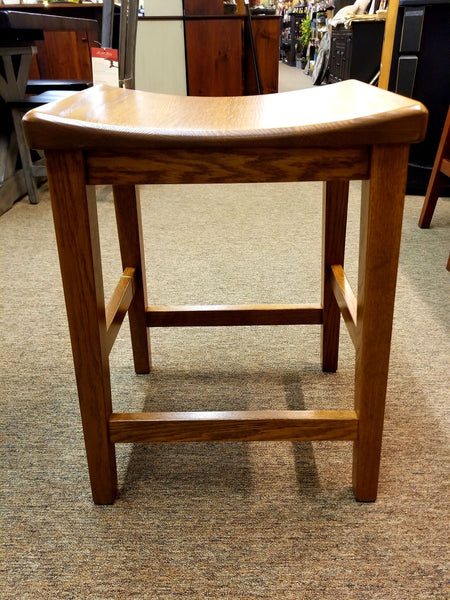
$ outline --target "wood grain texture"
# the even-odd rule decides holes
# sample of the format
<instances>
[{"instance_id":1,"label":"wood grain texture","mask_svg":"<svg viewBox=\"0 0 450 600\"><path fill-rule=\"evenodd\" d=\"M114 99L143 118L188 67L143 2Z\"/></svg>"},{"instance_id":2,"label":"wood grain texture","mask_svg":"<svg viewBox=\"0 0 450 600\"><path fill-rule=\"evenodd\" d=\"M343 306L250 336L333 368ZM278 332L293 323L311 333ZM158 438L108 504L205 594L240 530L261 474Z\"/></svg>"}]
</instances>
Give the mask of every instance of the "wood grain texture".
<instances>
[{"instance_id":1,"label":"wood grain texture","mask_svg":"<svg viewBox=\"0 0 450 600\"><path fill-rule=\"evenodd\" d=\"M322 324L322 307L318 305L232 305L228 306L153 306L147 308L147 327L181 327L204 326L242 326L265 325L314 324Z\"/></svg>"},{"instance_id":2,"label":"wood grain texture","mask_svg":"<svg viewBox=\"0 0 450 600\"><path fill-rule=\"evenodd\" d=\"M148 373L151 368L151 350L149 333L147 327L146 315L147 295L145 271L145 257L143 241L142 226L139 192L135 186L113 185L113 191L116 219L123 270L132 267L134 271L134 295L128 311L135 369L137 373Z\"/></svg>"},{"instance_id":3,"label":"wood grain texture","mask_svg":"<svg viewBox=\"0 0 450 600\"><path fill-rule=\"evenodd\" d=\"M340 311L333 292L331 278L331 266L336 263L343 264L344 260L348 202L349 181L343 181L331 182L329 179L323 186L322 227L322 289L323 323L321 330L321 348L322 370L332 372L337 370L338 362L339 333L340 329Z\"/></svg>"},{"instance_id":4,"label":"wood grain texture","mask_svg":"<svg viewBox=\"0 0 450 600\"><path fill-rule=\"evenodd\" d=\"M95 46L95 42L98 38L97 28L93 30L75 31L44 31L44 40L36 40L37 53L36 66L38 72L34 71L34 76L30 75L30 79L69 79L92 80L91 47Z\"/></svg>"},{"instance_id":5,"label":"wood grain texture","mask_svg":"<svg viewBox=\"0 0 450 600\"><path fill-rule=\"evenodd\" d=\"M224 14L223 0L184 0L183 4L184 8L184 12L185 16L194 16L217 15Z\"/></svg>"},{"instance_id":6,"label":"wood grain texture","mask_svg":"<svg viewBox=\"0 0 450 600\"><path fill-rule=\"evenodd\" d=\"M97 32L98 28L98 24L96 20L92 19L78 18L56 15L49 15L45 6L45 14L39 14L39 6L37 11L25 9L25 13L20 10L2 10L0 17L0 29L24 30L45 31L85 31L89 30Z\"/></svg>"},{"instance_id":7,"label":"wood grain texture","mask_svg":"<svg viewBox=\"0 0 450 600\"><path fill-rule=\"evenodd\" d=\"M135 269L127 268L124 272L119 281L105 310L106 322L106 330L108 353L111 350L126 314L133 299L135 291L134 281L135 273Z\"/></svg>"},{"instance_id":8,"label":"wood grain texture","mask_svg":"<svg viewBox=\"0 0 450 600\"><path fill-rule=\"evenodd\" d=\"M89 471L94 501L100 504L112 503L116 497L117 482L114 446L109 439L107 423L112 411L105 308L95 195L94 187L86 185L84 160L80 152L47 152L46 156L49 185L70 333Z\"/></svg>"},{"instance_id":9,"label":"wood grain texture","mask_svg":"<svg viewBox=\"0 0 450 600\"><path fill-rule=\"evenodd\" d=\"M109 87L102 85L85 90L63 100L34 109L25 116L25 127L31 147L39 149L63 149L68 148L123 151L124 149L187 148L193 151L198 148L279 148L367 146L378 143L407 143L421 141L424 137L427 120L427 110L421 103L357 81L350 80L331 85L280 94L218 98L168 95Z\"/></svg>"},{"instance_id":10,"label":"wood grain texture","mask_svg":"<svg viewBox=\"0 0 450 600\"><path fill-rule=\"evenodd\" d=\"M428 113L420 103L353 81L299 92L240 98L201 98L166 96L100 86L29 113L25 122L32 145L46 148L51 193L94 501L100 503L113 502L116 490L114 443L129 441L282 440L354 440L353 479L355 498L366 501L375 500L377 490L395 289L409 148L408 143L422 139ZM272 411L185 413L112 413L108 358L110 343L106 328L117 312L113 306L105 312L94 192L86 183L112 183L123 267L134 269L134 296L129 309L135 367L139 373L150 370L150 347L147 326L247 325L297 322L323 324L323 369L335 370L341 305L356 346L355 411ZM143 242L139 200L135 183L185 183L297 181L326 179L324 199L323 306L287 306L147 307ZM358 289L355 327L355 299L343 272L348 179L363 178Z\"/></svg>"},{"instance_id":11,"label":"wood grain texture","mask_svg":"<svg viewBox=\"0 0 450 600\"><path fill-rule=\"evenodd\" d=\"M355 440L357 436L358 420L355 411L298 411L282 410L278 411L263 410L255 411L211 412L212 411L171 413L135 413L113 414L108 422L112 442L161 442L165 441L178 442L231 441L300 441L323 440Z\"/></svg>"},{"instance_id":12,"label":"wood grain texture","mask_svg":"<svg viewBox=\"0 0 450 600\"><path fill-rule=\"evenodd\" d=\"M229 148L222 150L195 149L191 150L179 149L167 151L153 150L144 152L133 150L121 152L120 158L112 162L108 153L103 150L87 154L88 181L94 184L107 184L113 179L124 184L219 183L285 182L296 181L317 181L339 179L363 179L368 177L368 161L369 155L367 147L344 148L339 150L331 148L309 148L293 150L289 146L274 149L255 146L251 149Z\"/></svg>"},{"instance_id":13,"label":"wood grain texture","mask_svg":"<svg viewBox=\"0 0 450 600\"><path fill-rule=\"evenodd\" d=\"M357 346L357 299L353 291L341 265L332 265L331 270L331 285L333 293L348 330L351 338L355 347Z\"/></svg>"},{"instance_id":14,"label":"wood grain texture","mask_svg":"<svg viewBox=\"0 0 450 600\"><path fill-rule=\"evenodd\" d=\"M446 158L444 158L441 160L441 164L440 168L441 172L447 177L450 177L450 159Z\"/></svg>"},{"instance_id":15,"label":"wood grain texture","mask_svg":"<svg viewBox=\"0 0 450 600\"><path fill-rule=\"evenodd\" d=\"M387 382L392 324L406 182L409 146L376 146L372 149L371 180L363 182L360 234L360 251L358 285L356 365L355 378L355 409L359 418L359 435L354 447L353 482L355 496L358 500L371 501L376 500L378 481ZM395 173L395 177L390 177L388 173Z\"/></svg>"},{"instance_id":16,"label":"wood grain texture","mask_svg":"<svg viewBox=\"0 0 450 600\"><path fill-rule=\"evenodd\" d=\"M252 25L254 34L255 48L261 87L261 94L278 93L279 64L278 66L280 21L279 17L252 18ZM247 95L258 94L255 72L250 45L248 26L246 22L245 29L245 43L246 47L245 58L245 92Z\"/></svg>"},{"instance_id":17,"label":"wood grain texture","mask_svg":"<svg viewBox=\"0 0 450 600\"><path fill-rule=\"evenodd\" d=\"M240 96L244 93L242 56L243 48L243 38L242 21L238 19L224 19L213 20L186 20L185 25L185 36L188 82L188 93L192 96Z\"/></svg>"},{"instance_id":18,"label":"wood grain texture","mask_svg":"<svg viewBox=\"0 0 450 600\"><path fill-rule=\"evenodd\" d=\"M399 0L389 0L388 9L384 33L379 80L378 83L378 87L387 90L388 88L391 69L395 35L397 20L399 5Z\"/></svg>"},{"instance_id":19,"label":"wood grain texture","mask_svg":"<svg viewBox=\"0 0 450 600\"><path fill-rule=\"evenodd\" d=\"M37 57L40 73L42 78L55 79L92 79L92 71L89 39L87 31L48 31L44 33L44 42L39 48ZM39 53L43 46L45 49L45 54L42 58Z\"/></svg>"}]
</instances>

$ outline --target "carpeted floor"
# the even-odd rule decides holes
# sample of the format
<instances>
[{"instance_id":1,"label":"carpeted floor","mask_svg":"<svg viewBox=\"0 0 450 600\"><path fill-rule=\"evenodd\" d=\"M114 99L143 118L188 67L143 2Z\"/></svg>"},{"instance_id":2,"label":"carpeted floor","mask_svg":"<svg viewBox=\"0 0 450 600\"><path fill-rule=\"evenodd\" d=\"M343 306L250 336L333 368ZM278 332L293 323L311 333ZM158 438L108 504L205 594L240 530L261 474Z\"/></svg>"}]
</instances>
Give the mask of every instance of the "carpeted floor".
<instances>
[{"instance_id":1,"label":"carpeted floor","mask_svg":"<svg viewBox=\"0 0 450 600\"><path fill-rule=\"evenodd\" d=\"M311 76L306 74L304 70L299 68L290 66L280 61L279 66L279 92L283 92L300 89L305 89L313 87L312 78Z\"/></svg>"},{"instance_id":2,"label":"carpeted floor","mask_svg":"<svg viewBox=\"0 0 450 600\"><path fill-rule=\"evenodd\" d=\"M448 597L448 515L449 274L445 269L449 246L450 203L440 199L430 231L416 228L423 198L407 197L394 331L379 498L375 504L358 504L351 495L351 443L263 443L124 445L117 448L121 495L113 507L97 507L91 500L48 196L44 186L40 205L32 206L24 199L0 218L1 260L1 399L3 524L2 529L2 600L160 600L190 599L339 600L443 600ZM320 297L320 184L285 184L250 186L173 186L142 189L150 301L158 303L316 302ZM353 349L343 326L339 372L324 375L319 368L319 327L152 330L154 369L150 376L134 375L126 322L111 357L115 409L187 408L352 407ZM106 293L112 290L120 269L111 198L106 187L98 192ZM358 220L358 184L352 184L347 265L351 281L355 282Z\"/></svg>"}]
</instances>

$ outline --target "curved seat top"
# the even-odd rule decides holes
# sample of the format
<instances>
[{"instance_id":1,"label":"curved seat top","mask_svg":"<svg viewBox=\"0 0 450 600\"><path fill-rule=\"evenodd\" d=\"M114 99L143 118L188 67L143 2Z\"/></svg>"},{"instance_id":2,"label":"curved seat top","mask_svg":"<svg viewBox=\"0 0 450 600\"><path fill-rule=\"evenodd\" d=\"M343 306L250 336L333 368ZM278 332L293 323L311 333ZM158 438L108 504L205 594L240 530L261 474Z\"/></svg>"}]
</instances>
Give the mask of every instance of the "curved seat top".
<instances>
[{"instance_id":1,"label":"curved seat top","mask_svg":"<svg viewBox=\"0 0 450 600\"><path fill-rule=\"evenodd\" d=\"M234 147L254 149L258 147L337 147L357 145L408 143L421 141L425 134L428 112L421 103L354 80L349 80L336 84L291 92L257 96L227 97L199 97L158 94L99 85L30 111L23 119L30 146L37 149L52 150L73 149L107 151L127 149L162 148L230 148Z\"/></svg>"}]
</instances>

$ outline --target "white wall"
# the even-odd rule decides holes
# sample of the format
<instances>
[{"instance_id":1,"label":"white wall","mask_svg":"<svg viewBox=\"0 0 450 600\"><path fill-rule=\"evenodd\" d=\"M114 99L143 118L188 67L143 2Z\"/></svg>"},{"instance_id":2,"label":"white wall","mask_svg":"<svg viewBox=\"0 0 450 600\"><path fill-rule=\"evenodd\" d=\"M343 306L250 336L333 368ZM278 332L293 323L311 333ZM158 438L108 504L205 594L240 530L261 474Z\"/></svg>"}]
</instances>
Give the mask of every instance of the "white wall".
<instances>
[{"instance_id":1,"label":"white wall","mask_svg":"<svg viewBox=\"0 0 450 600\"><path fill-rule=\"evenodd\" d=\"M145 16L183 16L183 9L182 0L144 0L143 4L144 8Z\"/></svg>"},{"instance_id":2,"label":"white wall","mask_svg":"<svg viewBox=\"0 0 450 600\"><path fill-rule=\"evenodd\" d=\"M171 94L186 95L187 91L185 59L185 49L183 21L155 21L139 20L137 30L135 76L135 88L140 90ZM164 0L164 2L168 5L175 0ZM146 0L152 4L156 5L155 0ZM163 0L157 0L159 4L163 4Z\"/></svg>"}]
</instances>

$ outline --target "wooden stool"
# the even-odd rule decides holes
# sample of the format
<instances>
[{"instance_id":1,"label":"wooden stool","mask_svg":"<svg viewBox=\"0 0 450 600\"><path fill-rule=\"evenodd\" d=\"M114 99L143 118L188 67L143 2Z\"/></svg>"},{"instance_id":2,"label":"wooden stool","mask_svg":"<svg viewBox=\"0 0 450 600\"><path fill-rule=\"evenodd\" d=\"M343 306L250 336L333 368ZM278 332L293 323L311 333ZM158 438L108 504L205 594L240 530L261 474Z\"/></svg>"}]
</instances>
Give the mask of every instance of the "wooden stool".
<instances>
[{"instance_id":1,"label":"wooden stool","mask_svg":"<svg viewBox=\"0 0 450 600\"><path fill-rule=\"evenodd\" d=\"M443 184L445 179L450 177L450 108L449 108L440 141L427 189L425 198L418 224L420 228L429 228Z\"/></svg>"},{"instance_id":2,"label":"wooden stool","mask_svg":"<svg viewBox=\"0 0 450 600\"><path fill-rule=\"evenodd\" d=\"M393 311L409 144L423 139L428 113L420 103L356 81L347 81L333 85L290 93L248 97L213 98L172 96L98 86L36 109L25 115L24 124L30 145L45 150L52 203L93 496L95 503L113 503L117 490L115 447L116 442L300 440L354 440L354 496L360 501L372 501L376 499ZM321 305L194 306L147 307L140 210L135 184L224 183L308 181L325 180L323 209L323 291ZM333 371L337 368L340 313L344 319L356 350L355 410L309 411L275 410L219 412L113 413L108 356L127 310L129 315L136 373L150 372L149 327L180 326L322 324L322 370ZM123 273L108 305L104 300L94 185L113 184ZM358 294L354 296L343 269L348 189L349 180L363 180Z\"/></svg>"}]
</instances>

